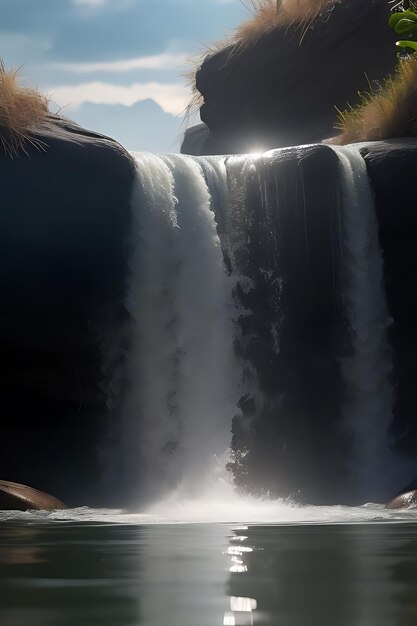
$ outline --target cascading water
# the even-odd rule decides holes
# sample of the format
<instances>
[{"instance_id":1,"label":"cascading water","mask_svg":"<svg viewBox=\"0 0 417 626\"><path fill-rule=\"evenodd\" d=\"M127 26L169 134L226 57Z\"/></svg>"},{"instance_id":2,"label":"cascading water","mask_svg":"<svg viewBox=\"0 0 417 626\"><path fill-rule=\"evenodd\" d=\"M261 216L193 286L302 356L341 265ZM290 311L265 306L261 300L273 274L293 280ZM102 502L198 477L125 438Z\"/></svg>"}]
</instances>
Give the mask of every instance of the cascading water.
<instances>
[{"instance_id":1,"label":"cascading water","mask_svg":"<svg viewBox=\"0 0 417 626\"><path fill-rule=\"evenodd\" d=\"M237 369L233 352L232 299L232 285L225 268L208 189L200 167L194 159L178 156L163 157L135 154L138 174L132 202L136 232L135 253L131 268L132 276L129 297L129 309L136 325L131 357L130 374L131 386L127 416L129 446L133 446L139 454L139 470L142 476L141 483L154 494L181 486L184 493L201 491L216 464L215 457L224 454L230 445L230 427L236 404L236 381ZM131 449L129 457L134 457L135 451Z\"/></svg>"},{"instance_id":2,"label":"cascading water","mask_svg":"<svg viewBox=\"0 0 417 626\"><path fill-rule=\"evenodd\" d=\"M335 147L341 166L343 259L344 277L343 301L351 338L351 353L343 359L342 368L346 388L343 412L344 425L353 438L353 453L350 466L359 486L359 493L366 499L372 497L382 501L396 490L405 486L407 479L403 465L389 447L389 429L392 423L394 394L390 378L393 370L387 331L392 322L388 310L384 286L383 258L379 243L378 226L373 195L365 163L358 147Z\"/></svg>"},{"instance_id":3,"label":"cascading water","mask_svg":"<svg viewBox=\"0 0 417 626\"><path fill-rule=\"evenodd\" d=\"M313 146L240 157L199 158L135 154L137 174L132 203L134 225L128 305L134 324L129 352L129 384L125 410L123 452L128 480L153 501L174 491L176 501L219 490L219 482L213 481L213 474L222 474L225 461L219 457L232 447L234 481L248 492L298 497L310 502L334 502L340 497L348 501L385 498L405 479L396 472L398 464L388 445L388 431L392 418L393 391L389 379L391 368L387 331L390 321L383 286L383 269L374 204L365 164L357 147L334 148ZM229 484L224 493L232 498Z\"/></svg>"}]
</instances>

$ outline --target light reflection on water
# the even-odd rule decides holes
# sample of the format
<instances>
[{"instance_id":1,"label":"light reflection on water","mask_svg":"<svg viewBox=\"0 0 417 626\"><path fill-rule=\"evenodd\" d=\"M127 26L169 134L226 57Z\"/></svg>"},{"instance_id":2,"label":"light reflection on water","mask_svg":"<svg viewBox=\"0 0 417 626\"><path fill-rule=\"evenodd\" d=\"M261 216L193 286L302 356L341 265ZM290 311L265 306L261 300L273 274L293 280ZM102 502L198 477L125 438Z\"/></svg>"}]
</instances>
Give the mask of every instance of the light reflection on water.
<instances>
[{"instance_id":1,"label":"light reflection on water","mask_svg":"<svg viewBox=\"0 0 417 626\"><path fill-rule=\"evenodd\" d=\"M223 626L252 626L254 622L253 619L253 613L257 608L257 602L254 598L235 596L230 596L230 610L226 611L223 620ZM229 570L231 574L239 574L246 573L248 569L244 562L244 555L254 551L251 547L244 545L237 545L236 542L241 544L247 540L249 536L236 534L229 537L230 545L226 553L231 559L231 563ZM235 532L238 532L236 528Z\"/></svg>"},{"instance_id":2,"label":"light reflection on water","mask_svg":"<svg viewBox=\"0 0 417 626\"><path fill-rule=\"evenodd\" d=\"M333 626L413 626L417 623L417 526L414 522L298 525L249 525L237 528L228 524L191 524L137 525L70 522L39 522L36 515L23 520L13 520L0 524L0 625L5 626L138 626Z\"/></svg>"},{"instance_id":3,"label":"light reflection on water","mask_svg":"<svg viewBox=\"0 0 417 626\"><path fill-rule=\"evenodd\" d=\"M242 546L251 550L241 550L242 570L231 570L228 586L229 596L241 598L247 609L246 614L232 608L224 614L224 624L275 626L281 625L298 626L414 626L417 622L417 526L413 524L399 524L374 523L349 525L250 526L246 531ZM252 598L255 604L248 604Z\"/></svg>"}]
</instances>

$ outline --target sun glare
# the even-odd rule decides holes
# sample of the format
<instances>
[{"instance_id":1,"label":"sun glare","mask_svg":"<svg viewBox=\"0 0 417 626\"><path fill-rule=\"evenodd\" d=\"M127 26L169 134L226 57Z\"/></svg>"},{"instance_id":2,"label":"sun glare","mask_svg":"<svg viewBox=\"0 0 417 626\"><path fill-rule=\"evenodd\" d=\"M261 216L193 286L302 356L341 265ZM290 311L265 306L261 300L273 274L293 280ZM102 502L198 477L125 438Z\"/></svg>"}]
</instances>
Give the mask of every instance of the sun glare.
<instances>
[{"instance_id":1,"label":"sun glare","mask_svg":"<svg viewBox=\"0 0 417 626\"><path fill-rule=\"evenodd\" d=\"M265 152L265 149L259 146L257 146L249 150L248 154L256 156L259 156Z\"/></svg>"}]
</instances>

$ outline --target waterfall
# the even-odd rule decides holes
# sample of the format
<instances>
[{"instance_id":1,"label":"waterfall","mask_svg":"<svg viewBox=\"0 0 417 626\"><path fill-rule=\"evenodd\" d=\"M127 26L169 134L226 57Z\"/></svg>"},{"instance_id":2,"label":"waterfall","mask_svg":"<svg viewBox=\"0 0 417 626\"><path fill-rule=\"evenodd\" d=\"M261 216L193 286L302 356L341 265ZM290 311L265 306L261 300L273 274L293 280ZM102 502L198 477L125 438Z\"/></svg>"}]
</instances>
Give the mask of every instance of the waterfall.
<instances>
[{"instance_id":1,"label":"waterfall","mask_svg":"<svg viewBox=\"0 0 417 626\"><path fill-rule=\"evenodd\" d=\"M132 198L133 226L130 247L127 307L132 321L128 353L128 388L125 392L122 449L125 479L142 498L155 500L172 493L179 499L200 496L214 486L216 492L225 466L224 454L230 450L234 484L247 493L292 496L310 503L385 499L410 478L389 446L389 431L393 418L392 361L387 333L391 321L385 296L383 267L373 195L364 161L358 147L307 146L238 157L191 157L172 155L135 154L136 176Z\"/></svg>"},{"instance_id":2,"label":"waterfall","mask_svg":"<svg viewBox=\"0 0 417 626\"><path fill-rule=\"evenodd\" d=\"M179 486L186 493L200 492L218 458L230 447L231 424L237 400L234 381L237 370L233 351L232 298L232 283L226 272L209 192L201 168L196 160L178 155L163 157L147 154L135 154L137 177L132 202L135 231L132 240L131 278L128 305L134 324L129 370L130 386L126 411L127 436L125 446L131 459L137 458L136 474L141 474L141 484L154 496Z\"/></svg>"},{"instance_id":3,"label":"waterfall","mask_svg":"<svg viewBox=\"0 0 417 626\"><path fill-rule=\"evenodd\" d=\"M343 303L348 323L351 345L350 354L343 359L342 370L346 388L342 414L346 430L352 437L353 451L351 462L351 470L358 483L358 494L365 499L371 498L383 499L390 495L398 477L398 460L389 448L389 430L393 417L393 389L390 380L392 364L387 331L392 322L388 310L384 286L384 271L382 254L379 243L378 226L372 189L369 180L365 163L358 147L335 147L341 164L343 261ZM401 481L396 487L401 488Z\"/></svg>"}]
</instances>

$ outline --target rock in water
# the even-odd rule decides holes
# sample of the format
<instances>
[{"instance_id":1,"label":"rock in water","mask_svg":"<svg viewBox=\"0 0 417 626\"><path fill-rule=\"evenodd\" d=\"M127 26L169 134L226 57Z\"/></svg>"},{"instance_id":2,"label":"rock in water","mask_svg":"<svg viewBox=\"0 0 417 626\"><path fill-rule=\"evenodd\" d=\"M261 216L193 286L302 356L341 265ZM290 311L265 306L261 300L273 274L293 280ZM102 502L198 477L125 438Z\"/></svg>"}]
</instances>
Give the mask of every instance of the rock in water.
<instances>
[{"instance_id":1,"label":"rock in water","mask_svg":"<svg viewBox=\"0 0 417 626\"><path fill-rule=\"evenodd\" d=\"M386 505L386 508L391 509L399 509L411 507L417 507L417 490L413 490L401 494L395 498Z\"/></svg>"},{"instance_id":2,"label":"rock in water","mask_svg":"<svg viewBox=\"0 0 417 626\"><path fill-rule=\"evenodd\" d=\"M46 510L63 509L67 508L65 504L53 496L49 494L39 491L29 486L7 481L0 480L0 509L5 510Z\"/></svg>"}]
</instances>

